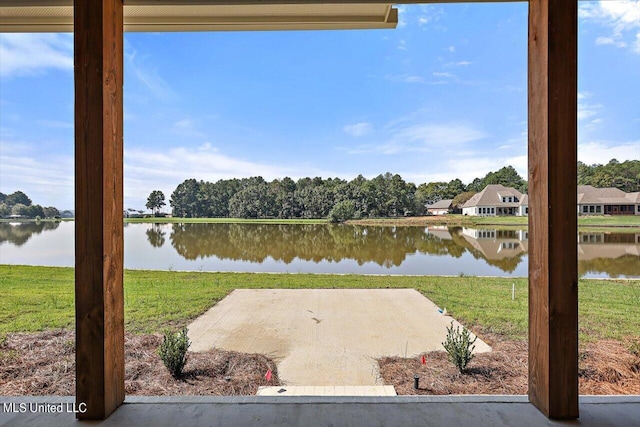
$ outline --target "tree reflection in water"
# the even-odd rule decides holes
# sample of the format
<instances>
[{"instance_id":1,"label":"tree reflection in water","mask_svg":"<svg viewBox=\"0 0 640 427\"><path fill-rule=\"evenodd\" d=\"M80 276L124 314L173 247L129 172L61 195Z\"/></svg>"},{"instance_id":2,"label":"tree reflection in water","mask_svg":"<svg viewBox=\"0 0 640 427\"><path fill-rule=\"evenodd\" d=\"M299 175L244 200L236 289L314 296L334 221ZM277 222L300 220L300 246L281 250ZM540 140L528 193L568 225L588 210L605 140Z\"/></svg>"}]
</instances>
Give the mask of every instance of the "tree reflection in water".
<instances>
[{"instance_id":1,"label":"tree reflection in water","mask_svg":"<svg viewBox=\"0 0 640 427\"><path fill-rule=\"evenodd\" d=\"M163 226L157 223L153 223L151 228L147 229L146 234L148 242L154 247L159 248L163 246L166 240L165 236L166 232L163 230Z\"/></svg>"},{"instance_id":2,"label":"tree reflection in water","mask_svg":"<svg viewBox=\"0 0 640 427\"><path fill-rule=\"evenodd\" d=\"M443 228L365 226L322 224L178 224L173 224L170 239L173 247L179 255L188 260L216 257L220 259L261 263L268 258L288 264L297 259L316 263L352 260L359 264L372 263L388 268L401 266L409 255L418 253L436 256L459 258L466 253L508 273L513 272L526 258L528 247L528 235L526 230L476 230L457 227ZM578 243L582 259L579 266L581 275L590 272L602 272L614 277L621 275L640 276L640 244L636 244L636 235L619 236L607 233L607 237L597 238L593 248L599 256L587 260L583 243ZM580 239L586 239L581 232Z\"/></svg>"},{"instance_id":3,"label":"tree reflection in water","mask_svg":"<svg viewBox=\"0 0 640 427\"><path fill-rule=\"evenodd\" d=\"M33 235L37 235L45 231L49 231L57 229L60 224L60 221L31 221L29 222L10 223L4 222L0 223L0 244L7 242L19 247L25 244Z\"/></svg>"}]
</instances>

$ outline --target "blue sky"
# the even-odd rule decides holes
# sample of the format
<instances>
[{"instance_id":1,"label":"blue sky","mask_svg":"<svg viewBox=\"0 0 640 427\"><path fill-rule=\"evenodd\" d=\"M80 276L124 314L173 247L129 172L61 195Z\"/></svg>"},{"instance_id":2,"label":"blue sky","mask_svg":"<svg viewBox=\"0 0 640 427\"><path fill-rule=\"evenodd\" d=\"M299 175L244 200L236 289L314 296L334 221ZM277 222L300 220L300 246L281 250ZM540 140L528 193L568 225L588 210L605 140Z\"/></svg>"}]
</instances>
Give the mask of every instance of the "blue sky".
<instances>
[{"instance_id":1,"label":"blue sky","mask_svg":"<svg viewBox=\"0 0 640 427\"><path fill-rule=\"evenodd\" d=\"M209 180L260 175L267 179L312 176L353 178L359 174L372 177L390 170L415 183L461 178L465 183L510 163L526 178L527 84L527 3L401 6L399 27L395 30L214 33L126 33L125 38L125 207L143 209L148 193L159 188L168 198L178 184L188 178ZM25 191L35 203L73 209L73 46L71 34L1 34L0 43L0 192ZM606 162L610 159L640 159L640 3L636 1L580 2L579 39L579 159L589 164Z\"/></svg>"}]
</instances>

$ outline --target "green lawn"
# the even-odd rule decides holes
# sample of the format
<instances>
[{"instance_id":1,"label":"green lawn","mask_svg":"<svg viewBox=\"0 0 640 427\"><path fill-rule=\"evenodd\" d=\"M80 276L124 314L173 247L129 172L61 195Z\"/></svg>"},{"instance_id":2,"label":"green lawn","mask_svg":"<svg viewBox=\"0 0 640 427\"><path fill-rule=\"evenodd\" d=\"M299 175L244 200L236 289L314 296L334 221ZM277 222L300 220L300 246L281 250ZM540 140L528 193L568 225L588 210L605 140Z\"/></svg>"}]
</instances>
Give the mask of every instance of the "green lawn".
<instances>
[{"instance_id":1,"label":"green lawn","mask_svg":"<svg viewBox=\"0 0 640 427\"><path fill-rule=\"evenodd\" d=\"M125 318L127 330L140 333L161 332L164 328L184 326L237 288L415 288L466 325L482 327L510 338L525 339L527 332L527 279L466 277L334 275L175 272L127 270L125 274ZM73 288L73 268L0 265L0 333L74 327ZM580 280L580 328L582 340L610 338L626 342L629 338L640 339L640 281ZM511 299L512 284L516 285L515 300Z\"/></svg>"},{"instance_id":2,"label":"green lawn","mask_svg":"<svg viewBox=\"0 0 640 427\"><path fill-rule=\"evenodd\" d=\"M507 226L525 228L528 226L528 217L514 216L506 216L486 217L457 215L449 214L451 215L437 216L403 217L393 218L378 218L355 220L348 221L352 224L373 225L389 226L394 225L420 226L437 225L462 226L485 226L490 227L500 226L504 227ZM578 226L582 232L584 227L596 229L600 229L600 227L606 227L620 231L627 231L628 228L636 231L640 230L640 216L578 216Z\"/></svg>"}]
</instances>

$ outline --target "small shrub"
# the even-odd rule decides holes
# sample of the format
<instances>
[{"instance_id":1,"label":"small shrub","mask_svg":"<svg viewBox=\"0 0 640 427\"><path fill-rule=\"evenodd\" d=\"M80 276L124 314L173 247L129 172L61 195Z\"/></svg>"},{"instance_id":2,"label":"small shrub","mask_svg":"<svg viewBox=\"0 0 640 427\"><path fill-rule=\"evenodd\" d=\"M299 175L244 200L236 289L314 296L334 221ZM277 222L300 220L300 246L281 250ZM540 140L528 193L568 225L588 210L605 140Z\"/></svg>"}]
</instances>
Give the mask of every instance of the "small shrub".
<instances>
[{"instance_id":1,"label":"small shrub","mask_svg":"<svg viewBox=\"0 0 640 427\"><path fill-rule=\"evenodd\" d=\"M161 359L173 377L178 379L182 374L182 372L187 360L186 353L191 343L190 342L187 335L187 328L183 328L180 332L165 331L163 342L160 346L158 352Z\"/></svg>"},{"instance_id":2,"label":"small shrub","mask_svg":"<svg viewBox=\"0 0 640 427\"><path fill-rule=\"evenodd\" d=\"M475 347L474 343L478 337L471 339L471 333L467 329L463 327L461 332L459 325L454 329L452 320L450 327L447 327L447 336L445 342L442 343L449 356L449 360L458 368L461 373L464 373L468 364L474 357L473 351Z\"/></svg>"}]
</instances>

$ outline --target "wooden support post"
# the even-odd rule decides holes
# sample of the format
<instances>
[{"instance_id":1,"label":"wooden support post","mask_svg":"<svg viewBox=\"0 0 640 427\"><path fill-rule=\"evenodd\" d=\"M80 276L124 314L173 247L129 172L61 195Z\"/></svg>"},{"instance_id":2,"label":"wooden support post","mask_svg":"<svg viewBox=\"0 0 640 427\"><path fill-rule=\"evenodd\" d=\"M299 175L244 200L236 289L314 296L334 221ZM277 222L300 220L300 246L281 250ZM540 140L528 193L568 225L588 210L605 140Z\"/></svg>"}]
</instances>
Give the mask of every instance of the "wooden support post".
<instances>
[{"instance_id":1,"label":"wooden support post","mask_svg":"<svg viewBox=\"0 0 640 427\"><path fill-rule=\"evenodd\" d=\"M123 209L123 0L75 0L74 5L75 120L75 226L76 388L77 410L87 410L76 415L81 419L104 419L124 401Z\"/></svg>"},{"instance_id":2,"label":"wooden support post","mask_svg":"<svg viewBox=\"0 0 640 427\"><path fill-rule=\"evenodd\" d=\"M529 214L529 400L549 418L570 419L578 417L578 343L577 198L577 0L529 0L528 73L528 112Z\"/></svg>"}]
</instances>

